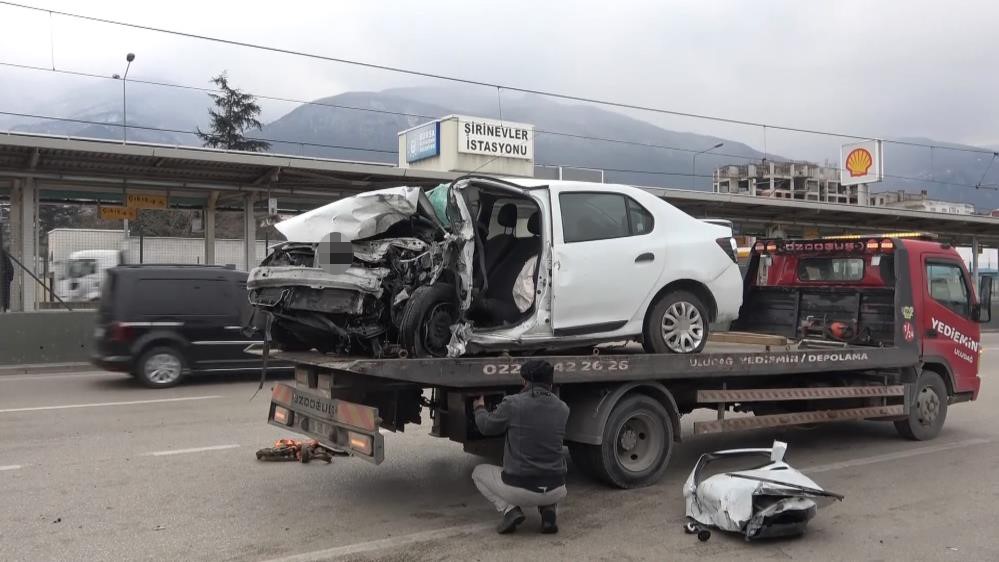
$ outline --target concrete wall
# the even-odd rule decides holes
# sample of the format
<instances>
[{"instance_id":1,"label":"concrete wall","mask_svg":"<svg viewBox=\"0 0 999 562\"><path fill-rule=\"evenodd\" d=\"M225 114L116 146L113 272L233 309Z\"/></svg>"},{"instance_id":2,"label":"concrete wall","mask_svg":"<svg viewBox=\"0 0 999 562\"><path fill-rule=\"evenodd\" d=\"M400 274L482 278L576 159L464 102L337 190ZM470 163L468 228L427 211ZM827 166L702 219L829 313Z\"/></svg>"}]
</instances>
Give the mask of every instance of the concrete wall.
<instances>
[{"instance_id":1,"label":"concrete wall","mask_svg":"<svg viewBox=\"0 0 999 562\"><path fill-rule=\"evenodd\" d=\"M90 356L92 332L96 321L96 311L92 310L71 312L63 310L0 314L0 365L77 362L88 361Z\"/></svg>"}]
</instances>

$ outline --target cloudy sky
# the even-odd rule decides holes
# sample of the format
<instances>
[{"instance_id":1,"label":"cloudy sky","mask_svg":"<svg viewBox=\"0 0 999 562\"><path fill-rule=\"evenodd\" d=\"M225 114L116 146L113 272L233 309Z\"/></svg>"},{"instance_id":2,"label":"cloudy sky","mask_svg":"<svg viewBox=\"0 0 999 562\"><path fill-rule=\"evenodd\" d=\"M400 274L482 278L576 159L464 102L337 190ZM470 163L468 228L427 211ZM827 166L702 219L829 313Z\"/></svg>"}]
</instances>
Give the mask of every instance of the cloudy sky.
<instances>
[{"instance_id":1,"label":"cloudy sky","mask_svg":"<svg viewBox=\"0 0 999 562\"><path fill-rule=\"evenodd\" d=\"M998 4L989 2L888 0L876 1L708 1L634 2L425 0L421 1L225 2L102 0L20 0L35 6L320 54L510 85L752 121L881 137L917 136L977 145L999 145L999 74L996 70ZM243 89L268 95L310 100L346 91L442 83L420 78L85 21L0 5L0 61L109 75L123 71L126 51L138 54L129 77L207 86L207 77L224 68ZM46 107L51 115L59 109L56 100L93 79L55 79L49 74L0 67L0 110ZM760 129L630 112L673 129L724 135L762 148L764 134ZM768 149L798 156L790 147L838 146L840 140L769 130ZM267 119L275 119L291 107L268 107Z\"/></svg>"}]
</instances>

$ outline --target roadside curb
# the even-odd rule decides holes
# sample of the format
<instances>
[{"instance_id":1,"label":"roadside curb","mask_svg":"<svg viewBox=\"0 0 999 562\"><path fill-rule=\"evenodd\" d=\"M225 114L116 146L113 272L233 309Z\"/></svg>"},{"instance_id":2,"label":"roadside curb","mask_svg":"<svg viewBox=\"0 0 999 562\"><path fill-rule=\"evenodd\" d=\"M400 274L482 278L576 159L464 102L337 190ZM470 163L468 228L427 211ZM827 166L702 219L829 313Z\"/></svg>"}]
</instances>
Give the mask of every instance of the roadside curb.
<instances>
[{"instance_id":1,"label":"roadside curb","mask_svg":"<svg viewBox=\"0 0 999 562\"><path fill-rule=\"evenodd\" d=\"M89 372L98 370L88 362L73 362L71 363L56 363L34 364L0 365L0 376L11 375L40 374L72 371Z\"/></svg>"}]
</instances>

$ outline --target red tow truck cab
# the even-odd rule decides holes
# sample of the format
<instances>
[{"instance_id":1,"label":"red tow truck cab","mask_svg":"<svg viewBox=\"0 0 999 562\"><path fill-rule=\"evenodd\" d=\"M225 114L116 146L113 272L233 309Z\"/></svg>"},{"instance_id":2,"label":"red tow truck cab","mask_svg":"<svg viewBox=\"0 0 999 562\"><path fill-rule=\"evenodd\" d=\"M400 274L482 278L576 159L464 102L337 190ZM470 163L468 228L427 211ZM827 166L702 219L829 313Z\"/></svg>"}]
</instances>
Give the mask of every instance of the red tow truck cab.
<instances>
[{"instance_id":1,"label":"red tow truck cab","mask_svg":"<svg viewBox=\"0 0 999 562\"><path fill-rule=\"evenodd\" d=\"M958 252L950 245L923 235L911 237L849 237L805 240L761 240L754 244L746 280L748 308L741 312L738 328L807 340L814 345L838 346L915 347L924 369L936 371L944 378L952 402L976 399L980 386L978 371L981 350L980 323L990 321L991 278L983 277L977 296L971 276Z\"/></svg>"}]
</instances>

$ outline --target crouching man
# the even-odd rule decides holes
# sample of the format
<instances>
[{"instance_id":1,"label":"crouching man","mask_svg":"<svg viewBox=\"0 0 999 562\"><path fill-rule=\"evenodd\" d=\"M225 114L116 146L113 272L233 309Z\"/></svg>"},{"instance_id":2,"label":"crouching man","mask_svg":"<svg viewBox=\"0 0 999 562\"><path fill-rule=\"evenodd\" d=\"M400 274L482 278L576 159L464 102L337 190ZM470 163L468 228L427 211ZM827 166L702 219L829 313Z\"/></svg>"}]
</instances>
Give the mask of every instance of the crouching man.
<instances>
[{"instance_id":1,"label":"crouching man","mask_svg":"<svg viewBox=\"0 0 999 562\"><path fill-rule=\"evenodd\" d=\"M538 507L542 522L541 533L557 533L557 503L566 496L565 478L566 468L562 447L569 410L568 406L552 392L553 378L553 366L546 361L532 360L523 364L521 374L524 380L523 390L515 395L508 396L491 412L486 410L483 398L479 397L474 403L476 424L482 435L505 435L503 467L485 464L477 466L471 474L477 489L504 515L496 530L502 534L513 532L526 518L522 508Z\"/></svg>"}]
</instances>

